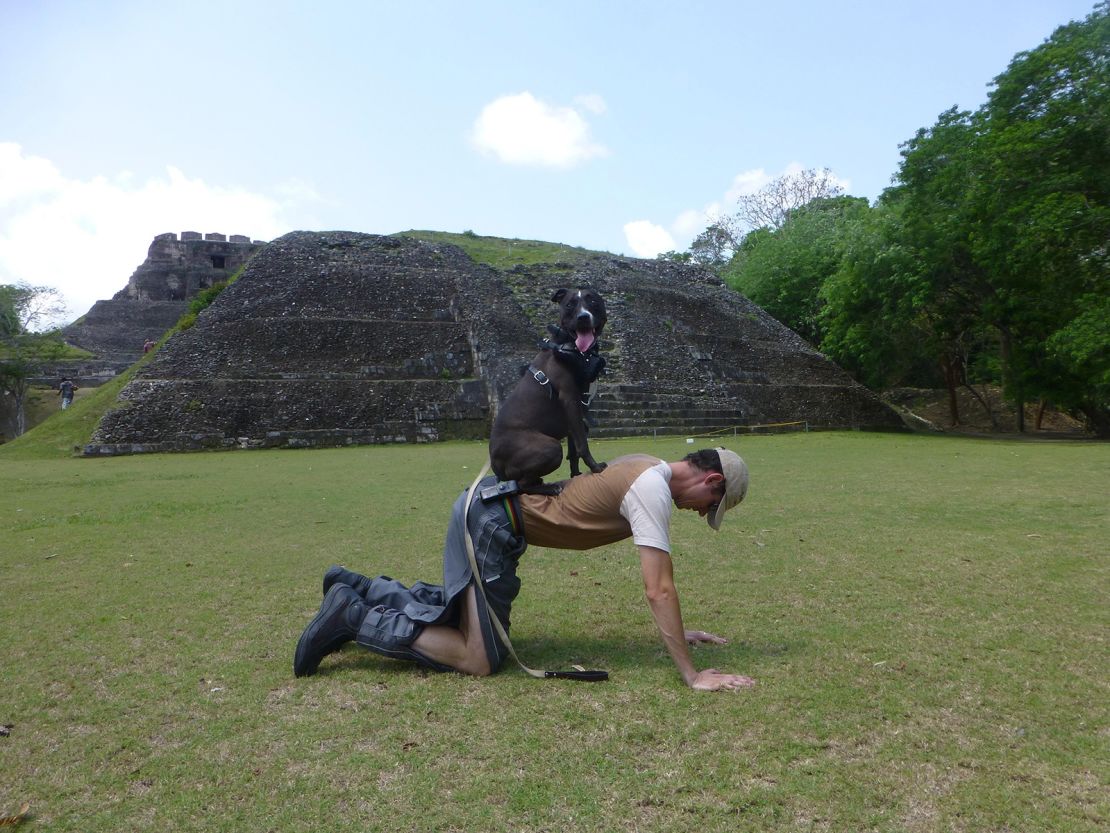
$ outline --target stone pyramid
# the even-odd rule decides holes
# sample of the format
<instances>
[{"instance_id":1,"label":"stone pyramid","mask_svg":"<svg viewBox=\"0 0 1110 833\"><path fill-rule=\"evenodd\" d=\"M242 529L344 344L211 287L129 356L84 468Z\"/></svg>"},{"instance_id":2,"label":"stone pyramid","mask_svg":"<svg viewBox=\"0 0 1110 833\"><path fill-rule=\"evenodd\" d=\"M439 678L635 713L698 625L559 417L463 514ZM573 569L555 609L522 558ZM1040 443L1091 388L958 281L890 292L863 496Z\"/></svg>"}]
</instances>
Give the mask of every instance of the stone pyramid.
<instances>
[{"instance_id":1,"label":"stone pyramid","mask_svg":"<svg viewBox=\"0 0 1110 833\"><path fill-rule=\"evenodd\" d=\"M595 434L712 433L755 424L805 423L814 428L900 429L899 416L795 334L703 268L596 254L575 263L552 263L501 270L473 262L459 247L405 237L339 232L293 232L266 245L190 329L173 336L120 395L121 407L106 413L84 453L93 455L207 448L326 446L486 437L496 409L533 355L556 309L548 300L556 288L590 284L606 296L610 321L600 343L609 363L595 407Z\"/></svg>"}]
</instances>

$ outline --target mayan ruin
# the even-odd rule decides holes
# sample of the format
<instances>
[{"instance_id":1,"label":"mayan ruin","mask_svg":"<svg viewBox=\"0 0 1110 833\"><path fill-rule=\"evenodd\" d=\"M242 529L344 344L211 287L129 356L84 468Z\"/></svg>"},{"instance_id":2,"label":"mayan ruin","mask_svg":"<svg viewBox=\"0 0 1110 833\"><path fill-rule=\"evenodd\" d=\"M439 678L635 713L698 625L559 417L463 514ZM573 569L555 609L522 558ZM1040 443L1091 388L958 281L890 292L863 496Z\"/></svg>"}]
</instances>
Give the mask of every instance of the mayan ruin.
<instances>
[{"instance_id":1,"label":"mayan ruin","mask_svg":"<svg viewBox=\"0 0 1110 833\"><path fill-rule=\"evenodd\" d=\"M98 384L119 374L141 356L145 340L158 340L187 310L189 300L199 292L231 277L264 243L245 236L186 231L179 234L167 233L156 236L148 249L147 257L131 276L126 286L109 299L98 301L86 314L62 330L66 342L93 353L93 358L63 370L85 385Z\"/></svg>"},{"instance_id":2,"label":"mayan ruin","mask_svg":"<svg viewBox=\"0 0 1110 833\"><path fill-rule=\"evenodd\" d=\"M84 453L94 455L209 448L307 447L485 437L498 405L534 353L553 312L548 298L560 286L592 285L607 297L610 321L601 343L609 365L593 410L596 436L725 429L729 426L804 421L814 428L900 428L898 416L795 334L700 267L604 255L592 256L583 262L519 266L503 271L473 262L459 247L402 237L340 232L293 232L259 249L242 273L186 331L175 334L119 396L123 407L107 412ZM142 292L143 281L133 278L128 290Z\"/></svg>"}]
</instances>

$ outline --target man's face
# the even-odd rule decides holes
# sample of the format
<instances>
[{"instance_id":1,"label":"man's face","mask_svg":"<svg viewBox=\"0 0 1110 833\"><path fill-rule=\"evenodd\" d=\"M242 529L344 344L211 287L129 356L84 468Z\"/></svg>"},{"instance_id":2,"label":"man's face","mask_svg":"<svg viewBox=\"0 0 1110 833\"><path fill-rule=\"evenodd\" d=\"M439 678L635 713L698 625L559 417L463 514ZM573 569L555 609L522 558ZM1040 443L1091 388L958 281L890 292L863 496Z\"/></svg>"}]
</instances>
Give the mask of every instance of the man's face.
<instances>
[{"instance_id":1,"label":"man's face","mask_svg":"<svg viewBox=\"0 0 1110 833\"><path fill-rule=\"evenodd\" d=\"M700 516L704 517L719 503L723 500L725 492L724 478L722 474L710 472L704 474L697 480L674 496L674 502L677 508L697 511Z\"/></svg>"}]
</instances>

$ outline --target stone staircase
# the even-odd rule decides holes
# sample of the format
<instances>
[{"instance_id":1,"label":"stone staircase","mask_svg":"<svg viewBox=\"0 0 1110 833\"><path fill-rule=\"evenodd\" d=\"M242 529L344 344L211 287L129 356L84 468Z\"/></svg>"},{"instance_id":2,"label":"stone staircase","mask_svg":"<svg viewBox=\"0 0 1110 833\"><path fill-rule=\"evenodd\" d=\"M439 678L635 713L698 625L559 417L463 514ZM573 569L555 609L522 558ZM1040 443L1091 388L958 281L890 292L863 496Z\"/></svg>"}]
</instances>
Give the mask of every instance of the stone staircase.
<instances>
[{"instance_id":1,"label":"stone staircase","mask_svg":"<svg viewBox=\"0 0 1110 833\"><path fill-rule=\"evenodd\" d=\"M590 432L591 437L608 437L732 433L732 428L748 423L748 418L743 408L734 403L705 400L693 400L687 394L668 394L646 391L640 385L618 384L611 386L601 385L590 409L592 424Z\"/></svg>"}]
</instances>

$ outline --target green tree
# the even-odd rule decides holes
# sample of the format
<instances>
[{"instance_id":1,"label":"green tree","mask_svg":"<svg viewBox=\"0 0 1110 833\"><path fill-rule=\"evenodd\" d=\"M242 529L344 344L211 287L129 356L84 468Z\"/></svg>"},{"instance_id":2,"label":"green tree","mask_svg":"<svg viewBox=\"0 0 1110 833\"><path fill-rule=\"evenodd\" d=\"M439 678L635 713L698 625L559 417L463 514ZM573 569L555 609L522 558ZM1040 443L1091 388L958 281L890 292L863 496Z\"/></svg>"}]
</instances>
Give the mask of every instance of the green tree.
<instances>
[{"instance_id":1,"label":"green tree","mask_svg":"<svg viewBox=\"0 0 1110 833\"><path fill-rule=\"evenodd\" d=\"M1086 308L1051 336L1046 344L1048 359L1059 371L1058 378L1064 382L1062 389L1050 393L1056 402L1067 402L1070 396L1068 381L1075 378L1084 379L1083 401L1078 407L1101 436L1110 435L1110 425L1106 425L1106 416L1110 411L1110 295L1105 294L1081 297L1079 305Z\"/></svg>"},{"instance_id":2,"label":"green tree","mask_svg":"<svg viewBox=\"0 0 1110 833\"><path fill-rule=\"evenodd\" d=\"M670 250L660 253L656 256L655 260L668 261L684 264L689 264L692 260L692 255L688 252L679 252L675 250Z\"/></svg>"},{"instance_id":3,"label":"green tree","mask_svg":"<svg viewBox=\"0 0 1110 833\"><path fill-rule=\"evenodd\" d=\"M34 377L41 374L44 365L57 360L65 351L65 346L56 333L41 333L34 330L36 326L55 317L62 312L63 305L59 294L54 288L20 285L0 285L0 392L13 397L14 417L13 434L18 436L25 432L25 401Z\"/></svg>"},{"instance_id":4,"label":"green tree","mask_svg":"<svg viewBox=\"0 0 1110 833\"><path fill-rule=\"evenodd\" d=\"M916 295L914 307L928 317L932 336L928 343L945 369L950 389L969 368L967 344L995 344L1005 392L1016 405L1021 430L1025 403L1039 396L1085 415L1091 426L1102 433L1110 423L1104 401L1100 403L1090 360L1091 332L1084 324L1090 300L1110 294L1106 243L1110 235L1110 5L1104 2L1084 21L1061 27L1040 47L1016 56L1005 73L996 78L986 104L974 113L950 110L904 145L896 184L882 199L900 205L902 220L892 243L907 249Z\"/></svg>"},{"instance_id":5,"label":"green tree","mask_svg":"<svg viewBox=\"0 0 1110 833\"><path fill-rule=\"evenodd\" d=\"M1086 19L1059 27L1040 47L1016 55L1005 72L995 79L987 102L979 112L981 176L971 191L972 216L991 219L976 228L970 242L976 261L988 265L996 302L985 312L1000 332L1010 395L1019 403L1041 396L1084 414L1093 428L1104 434L1110 432L1110 414L1104 394L1100 400L1097 363L1090 360L1110 339L1107 322L1092 331L1091 304L1110 295L1110 112L1110 3L1100 2Z\"/></svg>"},{"instance_id":6,"label":"green tree","mask_svg":"<svg viewBox=\"0 0 1110 833\"><path fill-rule=\"evenodd\" d=\"M694 239L688 250L691 259L695 262L715 269L719 269L728 263L735 251L737 243L732 233L724 222L718 221L712 223Z\"/></svg>"},{"instance_id":7,"label":"green tree","mask_svg":"<svg viewBox=\"0 0 1110 833\"><path fill-rule=\"evenodd\" d=\"M772 315L815 345L822 342L821 307L824 303L820 291L824 283L839 267L845 243L852 227L862 222L870 210L867 199L841 196L830 198L819 198L791 211L778 229L761 228L746 235L737 254L722 273L728 284L764 308Z\"/></svg>"},{"instance_id":8,"label":"green tree","mask_svg":"<svg viewBox=\"0 0 1110 833\"><path fill-rule=\"evenodd\" d=\"M821 286L823 340L820 348L869 386L880 389L900 385L935 386L939 380L948 389L950 418L953 426L961 422L956 391L962 385L978 396L970 382L969 367L983 346L984 332L968 302L957 293L949 293L951 282L938 280L938 273L924 267L920 249L914 245L913 227L934 228L917 217L908 216L907 206L895 192L888 192L873 210L850 229L842 244L843 252L837 271Z\"/></svg>"},{"instance_id":9,"label":"green tree","mask_svg":"<svg viewBox=\"0 0 1110 833\"><path fill-rule=\"evenodd\" d=\"M835 270L820 286L822 337L820 348L868 386L880 389L904 383L922 354L922 346L928 335L920 309L922 289L908 251L897 242L901 232L901 216L894 208L880 204L851 229L841 242L841 255Z\"/></svg>"},{"instance_id":10,"label":"green tree","mask_svg":"<svg viewBox=\"0 0 1110 833\"><path fill-rule=\"evenodd\" d=\"M977 208L971 196L984 168L980 140L981 122L973 113L951 109L942 113L934 127L921 130L902 146L902 161L895 186L883 194L883 204L897 206L898 224L891 229L890 244L905 250L903 284L912 287L912 301L922 336L921 348L940 371L949 395L950 419L955 426L961 422L955 393L961 385L976 393L969 383L969 369L978 348L998 341L985 333L985 327L998 324L998 296L988 268L974 255L975 231L990 220L977 215Z\"/></svg>"}]
</instances>

